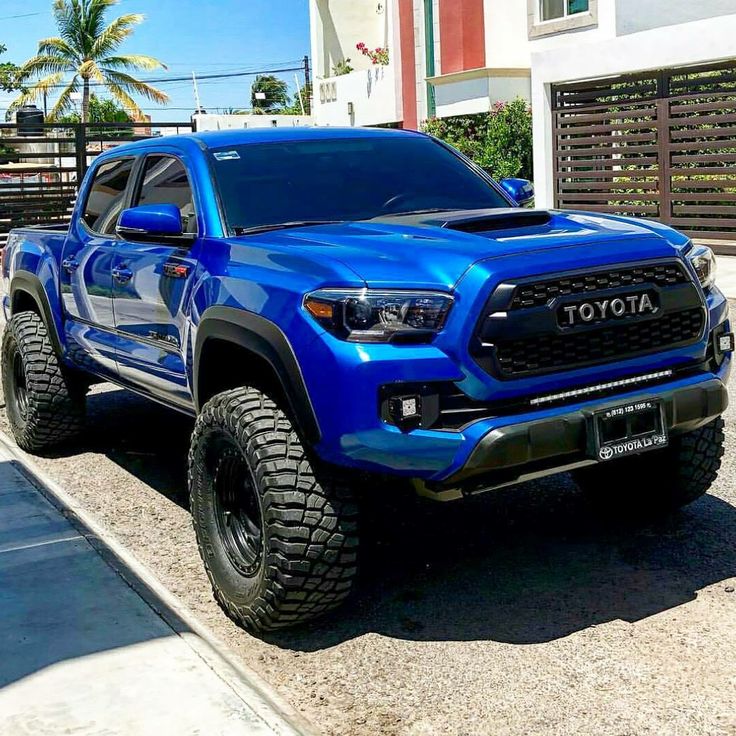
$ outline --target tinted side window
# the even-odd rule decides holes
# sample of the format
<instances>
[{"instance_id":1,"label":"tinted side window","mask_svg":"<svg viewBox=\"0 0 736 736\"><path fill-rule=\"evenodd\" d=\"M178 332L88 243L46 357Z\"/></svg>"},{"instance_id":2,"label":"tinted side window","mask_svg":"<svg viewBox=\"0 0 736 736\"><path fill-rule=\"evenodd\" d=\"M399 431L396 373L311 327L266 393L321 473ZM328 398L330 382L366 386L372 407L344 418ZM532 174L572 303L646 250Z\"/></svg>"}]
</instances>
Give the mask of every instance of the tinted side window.
<instances>
[{"instance_id":1,"label":"tinted side window","mask_svg":"<svg viewBox=\"0 0 736 736\"><path fill-rule=\"evenodd\" d=\"M169 156L149 156L145 162L142 182L136 205L173 204L179 208L182 217L183 231L187 233L197 233L197 225L192 191L185 167L180 160Z\"/></svg>"},{"instance_id":2,"label":"tinted side window","mask_svg":"<svg viewBox=\"0 0 736 736\"><path fill-rule=\"evenodd\" d=\"M86 202L83 219L87 226L93 231L100 234L110 235L114 234L118 219L123 207L125 192L134 163L134 159L120 159L102 164L97 170Z\"/></svg>"}]
</instances>

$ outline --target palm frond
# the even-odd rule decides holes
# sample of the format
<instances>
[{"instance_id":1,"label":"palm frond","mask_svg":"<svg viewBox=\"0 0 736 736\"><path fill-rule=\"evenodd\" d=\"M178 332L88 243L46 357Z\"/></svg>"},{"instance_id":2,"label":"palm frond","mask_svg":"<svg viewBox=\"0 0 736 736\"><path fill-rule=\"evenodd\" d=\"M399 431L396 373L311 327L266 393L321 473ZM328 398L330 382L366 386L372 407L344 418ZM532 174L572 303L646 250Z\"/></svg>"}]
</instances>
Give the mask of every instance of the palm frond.
<instances>
[{"instance_id":1,"label":"palm frond","mask_svg":"<svg viewBox=\"0 0 736 736\"><path fill-rule=\"evenodd\" d=\"M144 20L144 16L140 14L130 14L119 17L113 21L96 36L90 52L90 58L99 58L112 53L120 46L123 41L131 35L137 26Z\"/></svg>"},{"instance_id":2,"label":"palm frond","mask_svg":"<svg viewBox=\"0 0 736 736\"><path fill-rule=\"evenodd\" d=\"M47 120L52 123L59 117L70 110L74 108L74 103L71 98L73 94L78 92L79 88L79 78L76 74L69 84L61 93L48 115Z\"/></svg>"},{"instance_id":3,"label":"palm frond","mask_svg":"<svg viewBox=\"0 0 736 736\"><path fill-rule=\"evenodd\" d=\"M107 84L107 88L113 96L124 108L128 114L130 116L135 120L141 120L144 116L143 112L138 105L124 89L108 79Z\"/></svg>"},{"instance_id":4,"label":"palm frond","mask_svg":"<svg viewBox=\"0 0 736 736\"><path fill-rule=\"evenodd\" d=\"M63 39L58 37L45 38L38 42L38 55L47 55L66 59L71 64L79 64L81 60L76 50Z\"/></svg>"},{"instance_id":5,"label":"palm frond","mask_svg":"<svg viewBox=\"0 0 736 736\"><path fill-rule=\"evenodd\" d=\"M10 109L15 109L24 105L33 103L37 101L43 96L44 92L48 92L53 89L63 81L64 76L64 72L57 72L39 80L31 87L27 89L10 104Z\"/></svg>"},{"instance_id":6,"label":"palm frond","mask_svg":"<svg viewBox=\"0 0 736 736\"><path fill-rule=\"evenodd\" d=\"M85 7L85 30L91 41L97 39L103 34L104 30L105 16L108 9L118 4L118 0L83 0Z\"/></svg>"},{"instance_id":7,"label":"palm frond","mask_svg":"<svg viewBox=\"0 0 736 736\"><path fill-rule=\"evenodd\" d=\"M83 22L83 10L80 0L55 0L53 7L53 13L56 25L59 32L60 36L69 46L75 50L78 56L83 56L84 39Z\"/></svg>"},{"instance_id":8,"label":"palm frond","mask_svg":"<svg viewBox=\"0 0 736 736\"><path fill-rule=\"evenodd\" d=\"M99 60L100 65L114 70L125 69L132 70L141 69L148 70L161 69L159 68L167 69L168 67L159 60L149 56L141 55L118 55L120 56L108 57Z\"/></svg>"},{"instance_id":9,"label":"palm frond","mask_svg":"<svg viewBox=\"0 0 736 736\"><path fill-rule=\"evenodd\" d=\"M19 77L21 81L27 81L32 77L50 73L76 71L74 64L61 57L49 55L37 55L25 63L19 70Z\"/></svg>"},{"instance_id":10,"label":"palm frond","mask_svg":"<svg viewBox=\"0 0 736 736\"><path fill-rule=\"evenodd\" d=\"M165 104L169 99L168 95L160 90L127 74L104 67L101 70L105 80L105 84L112 90L112 84L116 85L128 94L138 94L150 100L159 104Z\"/></svg>"}]
</instances>

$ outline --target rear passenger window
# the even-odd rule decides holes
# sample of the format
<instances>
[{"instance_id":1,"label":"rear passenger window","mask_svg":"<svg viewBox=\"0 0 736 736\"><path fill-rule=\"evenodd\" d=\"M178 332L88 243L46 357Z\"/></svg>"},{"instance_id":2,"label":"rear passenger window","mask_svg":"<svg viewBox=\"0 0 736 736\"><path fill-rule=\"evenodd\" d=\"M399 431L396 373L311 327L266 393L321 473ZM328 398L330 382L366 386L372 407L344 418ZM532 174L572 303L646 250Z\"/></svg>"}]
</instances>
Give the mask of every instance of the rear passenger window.
<instances>
[{"instance_id":1,"label":"rear passenger window","mask_svg":"<svg viewBox=\"0 0 736 736\"><path fill-rule=\"evenodd\" d=\"M126 189L134 163L134 159L121 159L103 163L97 170L86 202L83 219L87 226L95 233L106 235L113 235L123 207Z\"/></svg>"},{"instance_id":2,"label":"rear passenger window","mask_svg":"<svg viewBox=\"0 0 736 736\"><path fill-rule=\"evenodd\" d=\"M188 233L197 233L197 224L192 191L185 167L180 160L170 156L149 156L145 162L141 187L136 205L172 204L178 207L182 216L183 232Z\"/></svg>"}]
</instances>

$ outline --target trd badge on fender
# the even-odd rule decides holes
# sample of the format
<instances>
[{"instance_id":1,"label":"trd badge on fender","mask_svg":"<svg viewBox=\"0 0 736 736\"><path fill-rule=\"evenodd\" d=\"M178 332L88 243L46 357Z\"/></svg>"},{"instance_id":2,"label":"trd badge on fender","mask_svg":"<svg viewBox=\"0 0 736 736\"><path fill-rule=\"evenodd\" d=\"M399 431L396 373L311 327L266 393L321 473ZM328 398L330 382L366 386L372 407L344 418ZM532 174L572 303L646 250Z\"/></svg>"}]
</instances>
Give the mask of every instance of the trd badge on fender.
<instances>
[{"instance_id":1,"label":"trd badge on fender","mask_svg":"<svg viewBox=\"0 0 736 736\"><path fill-rule=\"evenodd\" d=\"M562 306L558 311L558 319L562 327L569 327L574 325L613 320L619 319L634 315L655 314L659 308L656 302L656 296L647 292L643 293L612 298L602 299Z\"/></svg>"}]
</instances>

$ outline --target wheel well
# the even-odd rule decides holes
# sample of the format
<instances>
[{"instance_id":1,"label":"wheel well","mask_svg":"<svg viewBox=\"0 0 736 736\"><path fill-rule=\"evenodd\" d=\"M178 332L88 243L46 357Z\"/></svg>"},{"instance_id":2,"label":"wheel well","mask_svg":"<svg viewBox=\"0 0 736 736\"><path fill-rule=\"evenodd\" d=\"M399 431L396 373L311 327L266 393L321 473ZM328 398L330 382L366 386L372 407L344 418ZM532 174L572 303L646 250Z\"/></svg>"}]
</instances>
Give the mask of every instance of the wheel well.
<instances>
[{"instance_id":1,"label":"wheel well","mask_svg":"<svg viewBox=\"0 0 736 736\"><path fill-rule=\"evenodd\" d=\"M11 304L11 314L17 314L23 312L33 312L41 316L43 316L39 305L34 297L29 293L21 289L17 289L13 294Z\"/></svg>"},{"instance_id":2,"label":"wheel well","mask_svg":"<svg viewBox=\"0 0 736 736\"><path fill-rule=\"evenodd\" d=\"M197 391L198 405L202 406L216 394L238 387L249 386L259 389L273 398L286 410L288 406L283 387L273 366L259 354L235 343L220 339L214 338L207 340L202 349L199 366Z\"/></svg>"}]
</instances>

